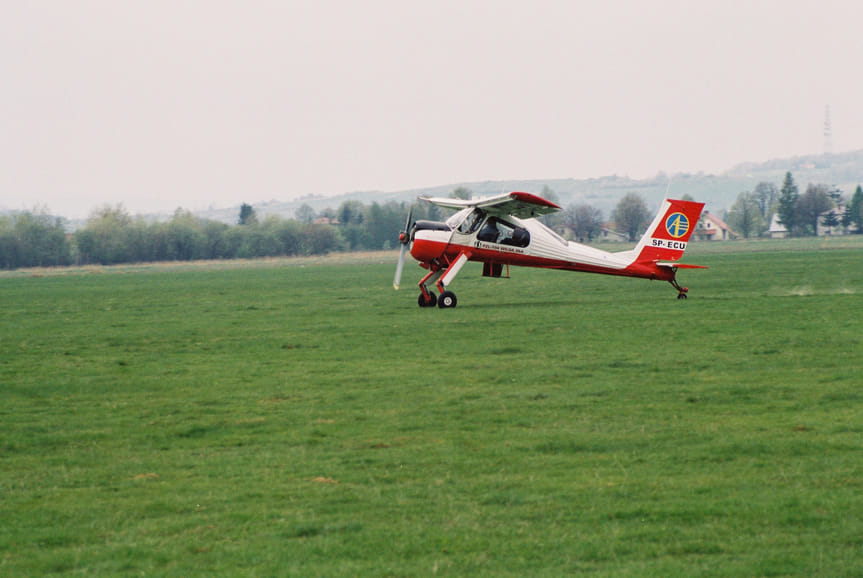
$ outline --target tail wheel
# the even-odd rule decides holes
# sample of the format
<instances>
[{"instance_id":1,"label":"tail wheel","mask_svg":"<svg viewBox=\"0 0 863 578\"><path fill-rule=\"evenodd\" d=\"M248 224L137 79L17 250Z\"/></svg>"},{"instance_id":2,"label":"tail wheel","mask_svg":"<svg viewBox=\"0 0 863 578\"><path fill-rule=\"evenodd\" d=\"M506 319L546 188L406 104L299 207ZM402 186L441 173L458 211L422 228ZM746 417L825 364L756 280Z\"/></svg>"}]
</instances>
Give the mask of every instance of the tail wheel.
<instances>
[{"instance_id":1,"label":"tail wheel","mask_svg":"<svg viewBox=\"0 0 863 578\"><path fill-rule=\"evenodd\" d=\"M443 291L438 299L438 307L442 309L445 308L453 308L457 305L457 300L456 296L453 292L449 291Z\"/></svg>"},{"instance_id":2,"label":"tail wheel","mask_svg":"<svg viewBox=\"0 0 863 578\"><path fill-rule=\"evenodd\" d=\"M426 294L420 293L418 300L418 305L421 307L434 307L437 302L437 298L435 294L430 292Z\"/></svg>"}]
</instances>

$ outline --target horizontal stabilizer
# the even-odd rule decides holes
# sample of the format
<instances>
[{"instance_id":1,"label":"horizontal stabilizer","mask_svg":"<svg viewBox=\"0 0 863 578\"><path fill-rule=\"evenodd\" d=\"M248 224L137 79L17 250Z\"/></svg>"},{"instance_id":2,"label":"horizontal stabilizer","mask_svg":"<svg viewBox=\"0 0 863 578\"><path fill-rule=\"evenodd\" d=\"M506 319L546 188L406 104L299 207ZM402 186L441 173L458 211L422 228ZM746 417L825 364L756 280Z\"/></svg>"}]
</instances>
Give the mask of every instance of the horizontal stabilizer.
<instances>
[{"instance_id":1,"label":"horizontal stabilizer","mask_svg":"<svg viewBox=\"0 0 863 578\"><path fill-rule=\"evenodd\" d=\"M683 269L707 269L708 267L704 266L689 264L685 264L670 262L657 262L656 265L661 267L665 267Z\"/></svg>"}]
</instances>

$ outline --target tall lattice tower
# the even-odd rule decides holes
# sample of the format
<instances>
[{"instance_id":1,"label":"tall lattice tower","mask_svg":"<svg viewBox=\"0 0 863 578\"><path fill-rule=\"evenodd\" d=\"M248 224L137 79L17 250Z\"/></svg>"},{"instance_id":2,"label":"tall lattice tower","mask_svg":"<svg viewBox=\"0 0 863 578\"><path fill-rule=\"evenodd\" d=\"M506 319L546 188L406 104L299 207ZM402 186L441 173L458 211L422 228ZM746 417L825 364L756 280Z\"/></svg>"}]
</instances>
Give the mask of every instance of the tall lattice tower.
<instances>
[{"instance_id":1,"label":"tall lattice tower","mask_svg":"<svg viewBox=\"0 0 863 578\"><path fill-rule=\"evenodd\" d=\"M826 104L825 109L824 126L823 135L824 139L823 146L823 153L826 158L832 155L832 128L830 112L830 106Z\"/></svg>"}]
</instances>

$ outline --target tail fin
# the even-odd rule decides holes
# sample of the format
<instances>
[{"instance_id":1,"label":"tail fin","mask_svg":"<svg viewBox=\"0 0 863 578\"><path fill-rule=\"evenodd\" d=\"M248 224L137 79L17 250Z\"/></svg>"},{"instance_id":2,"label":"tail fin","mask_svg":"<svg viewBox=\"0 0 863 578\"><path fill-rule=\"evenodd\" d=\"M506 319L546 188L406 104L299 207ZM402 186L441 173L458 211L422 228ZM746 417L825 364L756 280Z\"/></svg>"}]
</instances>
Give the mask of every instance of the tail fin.
<instances>
[{"instance_id":1,"label":"tail fin","mask_svg":"<svg viewBox=\"0 0 863 578\"><path fill-rule=\"evenodd\" d=\"M670 261L676 261L682 257L688 242L695 229L705 203L690 201L665 199L653 221L633 251L636 256L635 262L639 263L656 262L661 260Z\"/></svg>"}]
</instances>

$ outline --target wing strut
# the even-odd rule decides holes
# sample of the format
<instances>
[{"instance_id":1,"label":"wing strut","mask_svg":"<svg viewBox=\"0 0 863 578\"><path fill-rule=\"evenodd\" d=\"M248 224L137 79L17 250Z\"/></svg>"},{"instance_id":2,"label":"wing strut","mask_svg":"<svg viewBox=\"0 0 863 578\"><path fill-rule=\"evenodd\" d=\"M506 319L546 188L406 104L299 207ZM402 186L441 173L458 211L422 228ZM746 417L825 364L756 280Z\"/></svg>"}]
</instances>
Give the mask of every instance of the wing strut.
<instances>
[{"instance_id":1,"label":"wing strut","mask_svg":"<svg viewBox=\"0 0 863 578\"><path fill-rule=\"evenodd\" d=\"M453 263L448 267L444 276L438 281L437 286L440 292L444 291L445 287L449 285L470 257L470 253L466 251L462 251Z\"/></svg>"}]
</instances>

